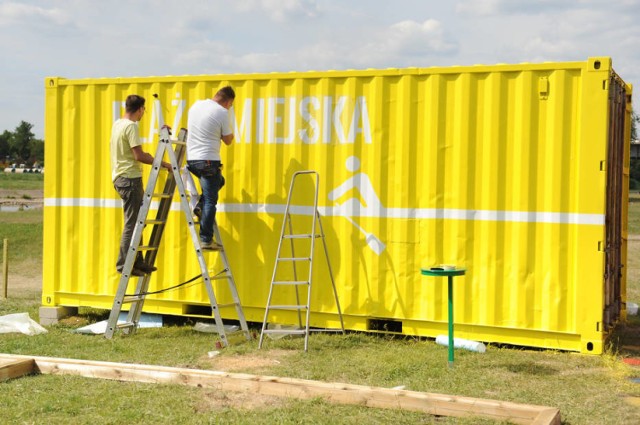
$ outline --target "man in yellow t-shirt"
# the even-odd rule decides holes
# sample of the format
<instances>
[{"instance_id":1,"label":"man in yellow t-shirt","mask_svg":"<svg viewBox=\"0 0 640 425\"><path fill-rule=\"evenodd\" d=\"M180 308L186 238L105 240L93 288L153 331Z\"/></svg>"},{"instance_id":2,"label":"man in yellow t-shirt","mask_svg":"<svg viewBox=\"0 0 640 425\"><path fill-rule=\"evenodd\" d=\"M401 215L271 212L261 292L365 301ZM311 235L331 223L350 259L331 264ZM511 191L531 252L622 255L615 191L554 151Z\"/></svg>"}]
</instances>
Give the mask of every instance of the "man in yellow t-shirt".
<instances>
[{"instance_id":1,"label":"man in yellow t-shirt","mask_svg":"<svg viewBox=\"0 0 640 425\"><path fill-rule=\"evenodd\" d=\"M121 239L118 259L116 265L117 272L121 273L124 265L127 253L135 227L137 217L143 198L144 192L142 184L142 168L140 163L153 164L154 157L142 150L138 124L145 111L145 99L137 95L128 95L125 104L125 115L113 123L110 145L112 178L115 189L122 198L125 223ZM142 255L138 252L132 271L132 276L139 276L156 271L155 267L144 263ZM162 161L162 167L171 170L171 164Z\"/></svg>"}]
</instances>

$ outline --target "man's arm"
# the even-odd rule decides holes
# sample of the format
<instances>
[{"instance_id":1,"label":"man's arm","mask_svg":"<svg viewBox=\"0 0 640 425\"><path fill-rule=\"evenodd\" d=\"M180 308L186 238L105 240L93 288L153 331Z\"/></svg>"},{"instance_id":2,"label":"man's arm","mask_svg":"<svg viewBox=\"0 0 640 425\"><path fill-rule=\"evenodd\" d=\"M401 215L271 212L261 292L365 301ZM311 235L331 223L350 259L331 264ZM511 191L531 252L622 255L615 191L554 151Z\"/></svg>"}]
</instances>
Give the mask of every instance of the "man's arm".
<instances>
[{"instance_id":1,"label":"man's arm","mask_svg":"<svg viewBox=\"0 0 640 425\"><path fill-rule=\"evenodd\" d=\"M135 160L145 164L153 164L154 157L148 153L143 151L141 146L136 146L131 148L133 155ZM161 162L161 166L168 170L171 170L171 165L166 162Z\"/></svg>"},{"instance_id":2,"label":"man's arm","mask_svg":"<svg viewBox=\"0 0 640 425\"><path fill-rule=\"evenodd\" d=\"M221 140L227 145L230 145L232 142L234 138L234 134L228 134L230 135L222 136Z\"/></svg>"}]
</instances>

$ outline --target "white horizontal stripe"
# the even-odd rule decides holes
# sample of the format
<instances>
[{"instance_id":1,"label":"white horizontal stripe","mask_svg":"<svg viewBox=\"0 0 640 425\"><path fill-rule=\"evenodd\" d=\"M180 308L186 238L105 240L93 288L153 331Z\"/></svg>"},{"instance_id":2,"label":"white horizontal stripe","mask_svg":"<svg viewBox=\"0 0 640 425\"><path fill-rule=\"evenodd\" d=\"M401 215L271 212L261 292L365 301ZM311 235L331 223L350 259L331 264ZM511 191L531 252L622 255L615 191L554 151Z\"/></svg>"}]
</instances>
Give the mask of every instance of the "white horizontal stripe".
<instances>
[{"instance_id":1,"label":"white horizontal stripe","mask_svg":"<svg viewBox=\"0 0 640 425\"><path fill-rule=\"evenodd\" d=\"M122 208L122 201L118 199L83 198L45 198L43 203L45 207L84 207L107 208ZM180 202L173 202L170 209L176 211L181 211ZM159 203L158 201L152 201L150 208L152 210L157 210Z\"/></svg>"},{"instance_id":2,"label":"white horizontal stripe","mask_svg":"<svg viewBox=\"0 0 640 425\"><path fill-rule=\"evenodd\" d=\"M604 225L605 218L604 214L561 213L557 212L535 212L484 210L397 208L382 208L372 211L365 208L354 211L346 211L342 208L334 207L318 207L320 215L327 216L370 217L379 218L406 219L443 219L458 220L538 223L576 224L587 225ZM44 207L81 207L122 208L121 200L115 199L82 198L44 198ZM228 203L230 204L218 204L218 210L222 212L239 213L260 213L283 214L286 208L285 204ZM299 206L291 205L291 213L295 215L313 215L313 208L309 206ZM172 202L171 211L181 211L181 206L179 202ZM158 208L158 202L154 201L151 205L152 211Z\"/></svg>"}]
</instances>

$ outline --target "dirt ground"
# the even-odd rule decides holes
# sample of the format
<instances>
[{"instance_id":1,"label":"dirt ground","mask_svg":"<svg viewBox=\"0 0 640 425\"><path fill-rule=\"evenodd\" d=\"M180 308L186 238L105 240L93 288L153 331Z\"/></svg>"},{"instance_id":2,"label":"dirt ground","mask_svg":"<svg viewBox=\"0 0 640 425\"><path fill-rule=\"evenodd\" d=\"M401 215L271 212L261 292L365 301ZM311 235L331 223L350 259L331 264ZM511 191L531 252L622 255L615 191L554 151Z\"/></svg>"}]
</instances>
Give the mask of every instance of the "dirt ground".
<instances>
[{"instance_id":1,"label":"dirt ground","mask_svg":"<svg viewBox=\"0 0 640 425\"><path fill-rule=\"evenodd\" d=\"M24 206L29 208L42 207L43 205L43 189L6 189L0 188L0 205L5 206Z\"/></svg>"},{"instance_id":2,"label":"dirt ground","mask_svg":"<svg viewBox=\"0 0 640 425\"><path fill-rule=\"evenodd\" d=\"M230 356L216 357L204 359L205 362L209 363L214 370L230 372L242 372L258 374L263 369L273 365L285 362L287 357L295 353L288 350L270 350L265 352L240 355L236 356Z\"/></svg>"},{"instance_id":3,"label":"dirt ground","mask_svg":"<svg viewBox=\"0 0 640 425\"><path fill-rule=\"evenodd\" d=\"M42 208L43 204L43 189L8 189L0 188L0 206L13 206L31 208ZM29 297L36 293L40 293L42 285L42 274L40 272L34 276L24 276L10 271L8 279L8 296Z\"/></svg>"},{"instance_id":4,"label":"dirt ground","mask_svg":"<svg viewBox=\"0 0 640 425\"><path fill-rule=\"evenodd\" d=\"M10 272L8 278L8 286L7 293L8 297L29 298L40 295L42 290L42 275L40 274L36 276L27 277L15 274Z\"/></svg>"}]
</instances>

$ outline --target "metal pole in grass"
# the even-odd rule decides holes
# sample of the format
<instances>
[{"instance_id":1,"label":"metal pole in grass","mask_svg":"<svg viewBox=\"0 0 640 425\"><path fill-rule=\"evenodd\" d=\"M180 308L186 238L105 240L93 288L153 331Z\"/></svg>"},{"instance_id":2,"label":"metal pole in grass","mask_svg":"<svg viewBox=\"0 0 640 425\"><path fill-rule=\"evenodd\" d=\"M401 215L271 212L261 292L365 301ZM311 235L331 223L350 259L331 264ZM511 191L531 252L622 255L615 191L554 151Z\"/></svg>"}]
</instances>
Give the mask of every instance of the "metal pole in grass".
<instances>
[{"instance_id":1,"label":"metal pole in grass","mask_svg":"<svg viewBox=\"0 0 640 425\"><path fill-rule=\"evenodd\" d=\"M7 297L8 283L8 239L5 238L3 241L3 296L6 300Z\"/></svg>"},{"instance_id":2,"label":"metal pole in grass","mask_svg":"<svg viewBox=\"0 0 640 425\"><path fill-rule=\"evenodd\" d=\"M466 272L466 268L457 268L452 265L440 265L442 266L425 269L421 269L421 275L443 277L447 277L448 307L448 363L449 367L453 367L454 357L454 334L453 311L453 276L463 276Z\"/></svg>"}]
</instances>

